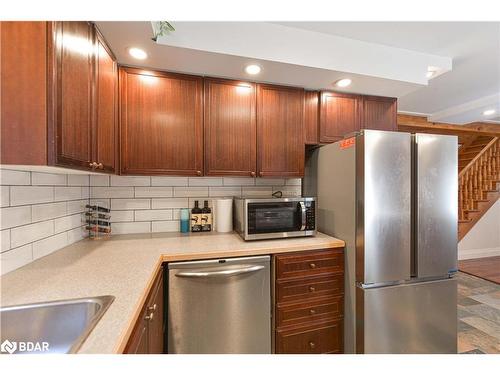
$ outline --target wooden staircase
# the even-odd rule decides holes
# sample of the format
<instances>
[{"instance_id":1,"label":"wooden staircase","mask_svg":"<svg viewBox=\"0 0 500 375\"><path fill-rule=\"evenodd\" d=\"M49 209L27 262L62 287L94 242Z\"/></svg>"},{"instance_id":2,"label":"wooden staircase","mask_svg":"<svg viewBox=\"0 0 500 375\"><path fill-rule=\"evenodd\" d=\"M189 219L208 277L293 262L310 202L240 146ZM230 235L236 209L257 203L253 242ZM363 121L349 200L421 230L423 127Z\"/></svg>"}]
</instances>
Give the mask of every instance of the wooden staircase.
<instances>
[{"instance_id":1,"label":"wooden staircase","mask_svg":"<svg viewBox=\"0 0 500 375\"><path fill-rule=\"evenodd\" d=\"M491 137L480 135L472 139L469 144L463 144L459 150L459 175L458 230L458 237L460 241L494 203L499 199L500 195L499 191L500 187L500 139L497 137Z\"/></svg>"},{"instance_id":2,"label":"wooden staircase","mask_svg":"<svg viewBox=\"0 0 500 375\"><path fill-rule=\"evenodd\" d=\"M404 132L454 135L458 137L459 148L458 153L459 190L458 215L458 239L461 240L468 232L500 197L500 125L489 123L473 123L466 125L459 125L428 122L426 118L421 116L398 114L398 130Z\"/></svg>"}]
</instances>

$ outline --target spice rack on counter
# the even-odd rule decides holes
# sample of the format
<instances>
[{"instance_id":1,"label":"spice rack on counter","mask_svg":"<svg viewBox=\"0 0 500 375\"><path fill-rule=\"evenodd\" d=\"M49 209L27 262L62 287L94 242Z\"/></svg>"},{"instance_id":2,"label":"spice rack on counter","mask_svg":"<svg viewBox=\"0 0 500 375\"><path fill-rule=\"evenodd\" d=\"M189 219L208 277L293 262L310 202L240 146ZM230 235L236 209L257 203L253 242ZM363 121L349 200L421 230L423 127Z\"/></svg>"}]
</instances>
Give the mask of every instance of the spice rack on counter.
<instances>
[{"instance_id":1,"label":"spice rack on counter","mask_svg":"<svg viewBox=\"0 0 500 375\"><path fill-rule=\"evenodd\" d=\"M89 232L89 238L94 239L101 239L109 237L111 233L111 221L110 209L98 204L92 205L86 205L87 212L85 212L86 220L86 228Z\"/></svg>"}]
</instances>

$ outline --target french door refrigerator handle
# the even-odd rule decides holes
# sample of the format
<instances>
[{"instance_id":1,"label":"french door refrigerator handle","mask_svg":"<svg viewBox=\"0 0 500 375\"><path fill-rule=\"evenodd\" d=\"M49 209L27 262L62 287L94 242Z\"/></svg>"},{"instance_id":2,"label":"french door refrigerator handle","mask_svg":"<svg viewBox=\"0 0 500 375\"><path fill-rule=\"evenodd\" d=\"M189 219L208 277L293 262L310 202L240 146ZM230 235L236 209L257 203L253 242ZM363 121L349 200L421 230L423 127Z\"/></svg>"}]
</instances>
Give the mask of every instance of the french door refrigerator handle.
<instances>
[{"instance_id":1,"label":"french door refrigerator handle","mask_svg":"<svg viewBox=\"0 0 500 375\"><path fill-rule=\"evenodd\" d=\"M197 271L186 271L175 274L176 277L202 278L205 277L228 277L255 272L265 268L264 266L260 265L249 265L247 266L242 266L241 268L212 271L205 271L201 270Z\"/></svg>"}]
</instances>

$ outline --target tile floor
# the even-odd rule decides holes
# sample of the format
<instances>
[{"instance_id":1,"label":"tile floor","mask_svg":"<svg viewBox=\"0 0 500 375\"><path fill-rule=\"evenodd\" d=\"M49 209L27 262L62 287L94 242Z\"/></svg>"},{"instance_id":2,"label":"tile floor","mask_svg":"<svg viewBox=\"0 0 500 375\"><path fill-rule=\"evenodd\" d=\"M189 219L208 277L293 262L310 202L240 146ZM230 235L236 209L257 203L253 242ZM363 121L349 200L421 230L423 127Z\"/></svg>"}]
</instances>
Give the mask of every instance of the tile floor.
<instances>
[{"instance_id":1,"label":"tile floor","mask_svg":"<svg viewBox=\"0 0 500 375\"><path fill-rule=\"evenodd\" d=\"M471 354L492 353L500 353L500 285L485 280L465 273L459 272L457 277L458 281L458 352Z\"/></svg>"}]
</instances>

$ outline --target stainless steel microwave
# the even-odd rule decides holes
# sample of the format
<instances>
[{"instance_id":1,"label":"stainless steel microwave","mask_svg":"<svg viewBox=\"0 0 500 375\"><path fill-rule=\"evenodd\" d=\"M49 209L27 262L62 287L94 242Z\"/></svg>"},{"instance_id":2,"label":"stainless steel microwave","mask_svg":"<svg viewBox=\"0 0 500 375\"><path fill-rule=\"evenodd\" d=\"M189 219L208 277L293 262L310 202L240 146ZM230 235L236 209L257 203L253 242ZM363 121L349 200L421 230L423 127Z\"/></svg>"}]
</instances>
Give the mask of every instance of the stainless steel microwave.
<instances>
[{"instance_id":1,"label":"stainless steel microwave","mask_svg":"<svg viewBox=\"0 0 500 375\"><path fill-rule=\"evenodd\" d=\"M316 234L316 199L312 197L297 197L295 198L236 198L234 210L234 228L244 240L254 240L293 237L312 236Z\"/></svg>"}]
</instances>

